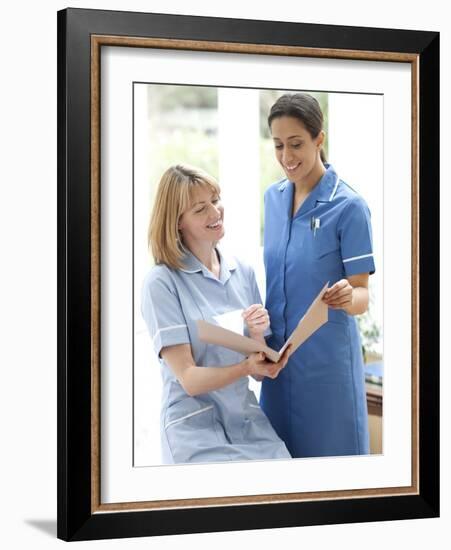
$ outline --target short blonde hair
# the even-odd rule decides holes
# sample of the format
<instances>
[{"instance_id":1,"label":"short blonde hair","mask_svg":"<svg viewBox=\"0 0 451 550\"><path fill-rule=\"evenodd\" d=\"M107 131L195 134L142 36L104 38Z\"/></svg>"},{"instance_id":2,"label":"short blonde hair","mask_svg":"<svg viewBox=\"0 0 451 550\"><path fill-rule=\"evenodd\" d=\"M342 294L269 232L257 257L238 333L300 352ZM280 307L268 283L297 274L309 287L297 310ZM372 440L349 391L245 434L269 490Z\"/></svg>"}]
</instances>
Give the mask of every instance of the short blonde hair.
<instances>
[{"instance_id":1,"label":"short blonde hair","mask_svg":"<svg viewBox=\"0 0 451 550\"><path fill-rule=\"evenodd\" d=\"M182 258L186 252L181 241L178 226L181 215L187 210L192 202L194 189L206 186L219 195L220 191L218 183L214 178L202 170L185 164L178 164L167 169L160 180L153 207L148 230L148 245L156 264L164 264L170 268L177 269L183 267Z\"/></svg>"}]
</instances>

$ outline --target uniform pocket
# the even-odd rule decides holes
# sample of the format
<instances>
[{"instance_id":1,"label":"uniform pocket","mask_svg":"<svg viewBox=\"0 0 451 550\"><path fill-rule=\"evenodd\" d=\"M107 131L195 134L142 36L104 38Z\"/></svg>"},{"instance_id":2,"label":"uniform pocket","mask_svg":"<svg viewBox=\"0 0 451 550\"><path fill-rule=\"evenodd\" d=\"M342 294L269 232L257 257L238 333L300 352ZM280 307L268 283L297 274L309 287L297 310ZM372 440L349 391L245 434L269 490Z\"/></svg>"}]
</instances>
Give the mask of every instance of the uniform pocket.
<instances>
[{"instance_id":1,"label":"uniform pocket","mask_svg":"<svg viewBox=\"0 0 451 550\"><path fill-rule=\"evenodd\" d=\"M302 362L305 368L304 373L306 380L335 384L340 383L351 378L351 348L352 344L350 331L347 323L329 321L321 327L310 339L306 341L302 347Z\"/></svg>"},{"instance_id":2,"label":"uniform pocket","mask_svg":"<svg viewBox=\"0 0 451 550\"><path fill-rule=\"evenodd\" d=\"M215 411L214 404L201 401L195 398L187 398L170 406L167 410L165 417L164 428L166 435L167 441L175 463L182 463L196 461L196 455L201 456L204 451L225 443L225 438L221 436L221 432L216 425Z\"/></svg>"},{"instance_id":3,"label":"uniform pocket","mask_svg":"<svg viewBox=\"0 0 451 550\"><path fill-rule=\"evenodd\" d=\"M249 392L244 410L243 437L243 441L248 443L251 442L270 443L276 446L282 443L281 442L274 430L268 418L263 411L257 401L254 393L250 391Z\"/></svg>"},{"instance_id":4,"label":"uniform pocket","mask_svg":"<svg viewBox=\"0 0 451 550\"><path fill-rule=\"evenodd\" d=\"M165 424L165 429L178 424L196 416L207 412L213 409L213 405L211 404L194 410L190 412L177 410L175 411L171 410L171 414L169 414L169 419L167 416L167 420Z\"/></svg>"},{"instance_id":5,"label":"uniform pocket","mask_svg":"<svg viewBox=\"0 0 451 550\"><path fill-rule=\"evenodd\" d=\"M339 244L335 237L330 235L326 232L322 232L319 229L317 233L312 235L313 243L315 251L315 255L317 258L321 258L331 253L339 251Z\"/></svg>"},{"instance_id":6,"label":"uniform pocket","mask_svg":"<svg viewBox=\"0 0 451 550\"><path fill-rule=\"evenodd\" d=\"M342 271L342 265L341 252L338 240L333 236L324 231L323 234L320 228L315 236L312 236L315 264L315 274L323 280L329 279L334 282L340 275Z\"/></svg>"},{"instance_id":7,"label":"uniform pocket","mask_svg":"<svg viewBox=\"0 0 451 550\"><path fill-rule=\"evenodd\" d=\"M270 428L271 432L272 430L269 420L259 404L254 393L250 390L248 390L248 394L244 408L244 419L245 423L248 422L262 424L264 429Z\"/></svg>"},{"instance_id":8,"label":"uniform pocket","mask_svg":"<svg viewBox=\"0 0 451 550\"><path fill-rule=\"evenodd\" d=\"M313 247L315 252L315 256L317 259L321 259L332 254L340 254L340 249L339 242L335 236L324 230L319 229L315 236L314 232L312 235Z\"/></svg>"}]
</instances>

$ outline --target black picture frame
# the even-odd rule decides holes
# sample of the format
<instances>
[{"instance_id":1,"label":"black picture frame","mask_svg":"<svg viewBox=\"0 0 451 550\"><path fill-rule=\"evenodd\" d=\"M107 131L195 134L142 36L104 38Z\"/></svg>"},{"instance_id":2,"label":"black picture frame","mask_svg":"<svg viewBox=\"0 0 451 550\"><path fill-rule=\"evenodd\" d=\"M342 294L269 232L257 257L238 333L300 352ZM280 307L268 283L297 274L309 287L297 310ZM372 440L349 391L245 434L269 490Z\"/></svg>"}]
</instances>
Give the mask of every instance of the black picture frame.
<instances>
[{"instance_id":1,"label":"black picture frame","mask_svg":"<svg viewBox=\"0 0 451 550\"><path fill-rule=\"evenodd\" d=\"M439 516L439 33L432 32L157 14L78 9L66 9L58 12L58 537L65 540L81 540L252 529L434 517ZM100 510L94 484L96 436L92 423L92 398L98 387L93 375L93 342L99 321L92 298L98 289L93 284L93 233L92 182L99 176L92 164L93 153L92 114L96 107L92 95L93 36L138 39L148 38L196 43L199 50L211 50L211 43L275 47L291 47L304 48L304 55L315 55L316 49L331 58L398 60L402 57L416 69L416 83L413 100L418 112L414 139L413 172L417 174L417 191L413 193L418 207L413 239L419 253L413 252L416 285L413 299L417 314L412 321L418 340L418 384L412 391L418 406L418 459L414 464L417 474L417 493L313 500L295 502L239 503L220 506L175 507L170 509Z\"/></svg>"}]
</instances>

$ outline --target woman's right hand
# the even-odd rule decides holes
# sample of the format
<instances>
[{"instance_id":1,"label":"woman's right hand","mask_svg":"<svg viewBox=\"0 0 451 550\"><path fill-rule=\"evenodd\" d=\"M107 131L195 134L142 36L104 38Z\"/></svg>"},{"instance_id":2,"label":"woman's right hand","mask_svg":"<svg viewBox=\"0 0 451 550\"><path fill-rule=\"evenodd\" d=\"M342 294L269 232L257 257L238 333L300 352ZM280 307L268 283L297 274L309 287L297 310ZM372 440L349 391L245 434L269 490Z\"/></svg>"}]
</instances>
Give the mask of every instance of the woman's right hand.
<instances>
[{"instance_id":1,"label":"woman's right hand","mask_svg":"<svg viewBox=\"0 0 451 550\"><path fill-rule=\"evenodd\" d=\"M263 352L253 353L248 356L245 360L248 368L248 374L258 379L262 377L267 377L275 379L283 368L284 368L289 358L291 346L288 346L280 358L279 361L275 363L267 360L265 355Z\"/></svg>"}]
</instances>

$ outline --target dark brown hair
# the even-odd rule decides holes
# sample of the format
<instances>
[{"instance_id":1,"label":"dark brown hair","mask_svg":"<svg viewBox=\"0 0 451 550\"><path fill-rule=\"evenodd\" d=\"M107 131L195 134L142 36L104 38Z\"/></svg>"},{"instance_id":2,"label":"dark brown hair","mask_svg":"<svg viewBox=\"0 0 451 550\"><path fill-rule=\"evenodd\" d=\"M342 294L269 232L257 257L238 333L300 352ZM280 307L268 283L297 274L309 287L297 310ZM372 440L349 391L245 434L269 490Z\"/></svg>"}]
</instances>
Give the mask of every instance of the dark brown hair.
<instances>
[{"instance_id":1,"label":"dark brown hair","mask_svg":"<svg viewBox=\"0 0 451 550\"><path fill-rule=\"evenodd\" d=\"M285 94L278 98L271 108L268 118L268 125L270 129L273 120L284 116L296 118L302 123L313 139L315 139L323 129L323 114L317 100L312 95L301 93ZM325 163L326 159L322 147L320 153L322 162Z\"/></svg>"}]
</instances>

